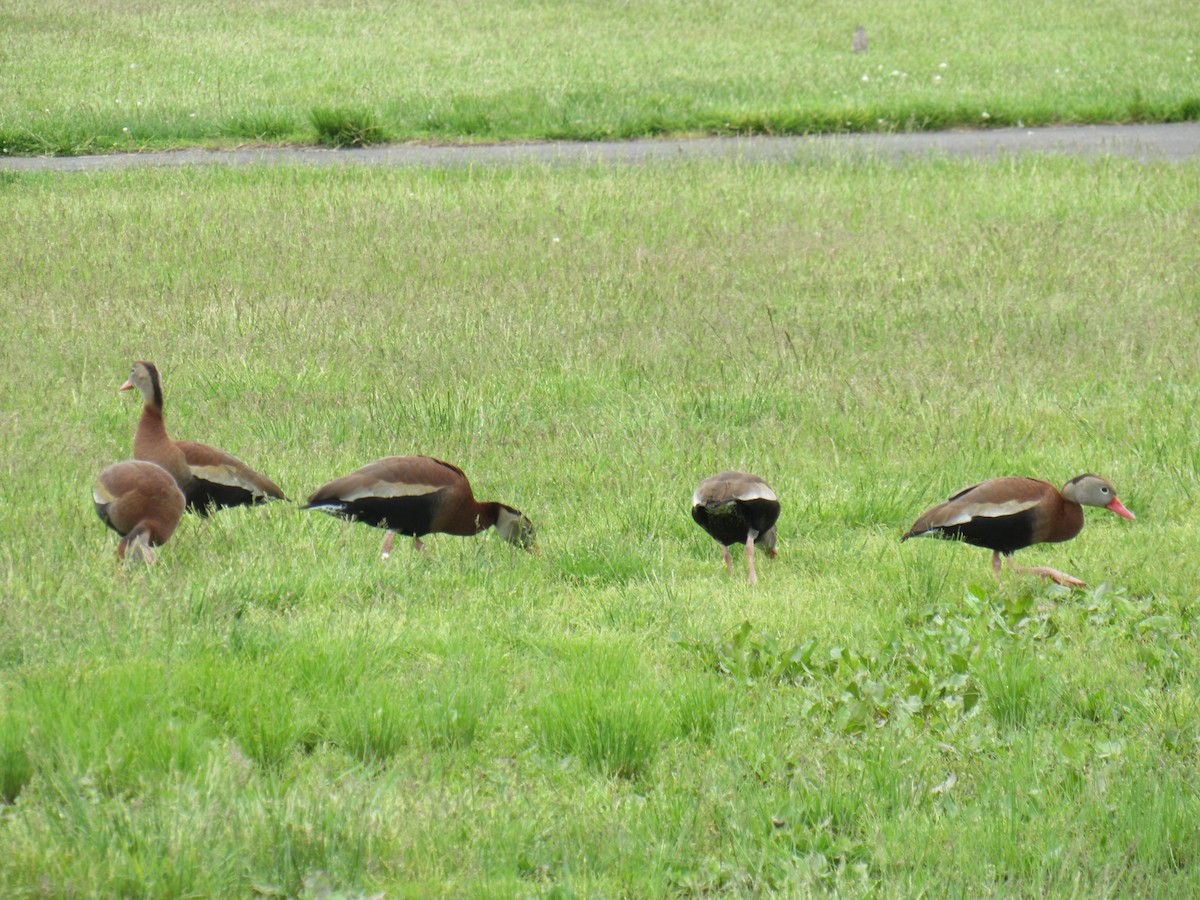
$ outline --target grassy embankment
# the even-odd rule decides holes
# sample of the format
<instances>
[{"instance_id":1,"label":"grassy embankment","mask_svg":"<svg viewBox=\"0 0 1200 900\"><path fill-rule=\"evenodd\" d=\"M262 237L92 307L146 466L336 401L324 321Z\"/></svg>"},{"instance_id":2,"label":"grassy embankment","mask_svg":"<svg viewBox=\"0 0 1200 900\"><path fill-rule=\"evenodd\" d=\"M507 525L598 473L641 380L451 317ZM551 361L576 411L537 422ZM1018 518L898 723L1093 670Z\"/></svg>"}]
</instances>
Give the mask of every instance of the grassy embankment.
<instances>
[{"instance_id":1,"label":"grassy embankment","mask_svg":"<svg viewBox=\"0 0 1200 900\"><path fill-rule=\"evenodd\" d=\"M460 141L629 138L668 134L726 134L912 130L1018 124L1195 120L1200 113L1200 24L1192 0L963 4L878 0L854 6L768 2L693 4L662 0L640 3L282 3L277 0L145 3L117 0L86 4L16 0L0 11L0 154L66 154L201 145L303 142L346 144L387 140ZM868 28L868 53L850 53L852 33L860 22Z\"/></svg>"},{"instance_id":2,"label":"grassy embankment","mask_svg":"<svg viewBox=\"0 0 1200 900\"><path fill-rule=\"evenodd\" d=\"M1197 167L1032 159L984 164L738 166L731 164L471 172L257 169L3 177L0 272L3 343L0 719L0 891L6 895L327 895L328 888L420 895L789 893L837 884L850 893L1194 893L1198 890L1197 473ZM380 455L427 451L463 465L481 495L519 506L539 525L543 554L526 556L491 537L431 539L432 553L378 560L381 533L282 505L186 520L151 569L113 570L114 537L92 515L89 484L103 464L128 456L138 406L115 389L141 356L161 364L172 431L235 451L300 499L319 483ZM1017 576L993 583L985 550L897 537L925 506L975 479L1012 472L1063 480L1090 469L1113 478L1136 523L1093 510L1079 539L1020 555L1079 574L1093 586L1069 594ZM688 497L699 478L730 465L763 473L784 498L780 558L762 561L758 588L725 577L717 546L689 521Z\"/></svg>"}]
</instances>

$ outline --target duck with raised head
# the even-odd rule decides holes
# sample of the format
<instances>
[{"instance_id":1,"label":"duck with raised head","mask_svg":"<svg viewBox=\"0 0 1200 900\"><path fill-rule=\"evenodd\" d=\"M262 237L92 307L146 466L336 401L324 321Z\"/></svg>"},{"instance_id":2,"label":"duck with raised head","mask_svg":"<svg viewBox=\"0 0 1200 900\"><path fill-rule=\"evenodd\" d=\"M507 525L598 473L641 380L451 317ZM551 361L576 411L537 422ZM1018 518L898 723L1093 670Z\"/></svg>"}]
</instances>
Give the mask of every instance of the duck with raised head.
<instances>
[{"instance_id":1,"label":"duck with raised head","mask_svg":"<svg viewBox=\"0 0 1200 900\"><path fill-rule=\"evenodd\" d=\"M171 537L181 518L185 507L185 499L174 478L165 469L151 462L133 460L116 463L105 468L95 482L93 496L95 509L100 519L122 537L116 551L118 559L124 559L128 550L132 550L132 559L152 562L155 557L154 547L163 544Z\"/></svg>"},{"instance_id":2,"label":"duck with raised head","mask_svg":"<svg viewBox=\"0 0 1200 900\"><path fill-rule=\"evenodd\" d=\"M901 540L924 536L961 540L993 551L992 564L994 573L1000 574L1002 555L1008 558L1010 569L1046 577L1062 585L1080 586L1086 584L1079 579L1049 567L1019 568L1012 563L1012 556L1016 551L1036 544L1068 541L1078 535L1084 524L1083 506L1102 507L1130 520L1136 518L1120 501L1112 484L1102 476L1084 473L1068 481L1061 491L1049 482L1028 477L1003 477L989 480L965 489L923 513Z\"/></svg>"},{"instance_id":3,"label":"duck with raised head","mask_svg":"<svg viewBox=\"0 0 1200 900\"><path fill-rule=\"evenodd\" d=\"M144 401L143 410L136 430L133 449L135 458L156 463L172 474L186 498L188 509L202 515L226 507L258 504L270 499L286 499L280 488L273 482L232 455L210 445L191 441L172 440L167 433L163 411L164 404L161 378L155 365L147 361L136 361L132 366L129 378L118 390L139 389Z\"/></svg>"},{"instance_id":4,"label":"duck with raised head","mask_svg":"<svg viewBox=\"0 0 1200 900\"><path fill-rule=\"evenodd\" d=\"M416 550L426 549L420 538L432 532L469 536L494 526L505 541L528 550L536 549L533 524L520 511L501 503L476 501L464 471L451 464L428 456L397 456L377 460L318 488L303 507L387 530L382 549L382 559L389 559L396 534L413 537Z\"/></svg>"},{"instance_id":5,"label":"duck with raised head","mask_svg":"<svg viewBox=\"0 0 1200 900\"><path fill-rule=\"evenodd\" d=\"M755 544L760 545L773 557L777 555L777 536L776 525L780 512L780 503L775 493L760 476L737 471L725 471L703 480L695 490L692 501L692 518L722 546L723 556L728 572L732 574L732 558L729 548L732 544L745 544L748 569L748 583L755 584L757 580L754 558Z\"/></svg>"}]
</instances>

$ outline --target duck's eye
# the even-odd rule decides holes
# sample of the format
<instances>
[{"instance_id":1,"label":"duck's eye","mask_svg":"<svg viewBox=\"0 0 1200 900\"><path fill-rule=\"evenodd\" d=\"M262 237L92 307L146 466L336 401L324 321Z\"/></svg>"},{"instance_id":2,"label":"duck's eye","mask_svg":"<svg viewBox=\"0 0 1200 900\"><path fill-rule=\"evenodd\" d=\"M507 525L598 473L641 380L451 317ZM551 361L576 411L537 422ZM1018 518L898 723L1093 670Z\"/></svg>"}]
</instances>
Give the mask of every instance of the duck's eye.
<instances>
[{"instance_id":1,"label":"duck's eye","mask_svg":"<svg viewBox=\"0 0 1200 900\"><path fill-rule=\"evenodd\" d=\"M1102 486L1102 493L1107 494L1110 492L1109 488L1106 486Z\"/></svg>"}]
</instances>

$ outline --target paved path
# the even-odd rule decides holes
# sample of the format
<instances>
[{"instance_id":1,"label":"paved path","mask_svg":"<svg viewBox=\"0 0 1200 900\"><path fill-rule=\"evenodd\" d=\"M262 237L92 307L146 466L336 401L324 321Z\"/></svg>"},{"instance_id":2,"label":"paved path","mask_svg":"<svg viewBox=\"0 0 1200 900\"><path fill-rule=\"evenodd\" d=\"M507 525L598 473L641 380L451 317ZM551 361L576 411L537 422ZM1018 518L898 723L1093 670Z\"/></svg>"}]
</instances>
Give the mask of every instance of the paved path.
<instances>
[{"instance_id":1,"label":"paved path","mask_svg":"<svg viewBox=\"0 0 1200 900\"><path fill-rule=\"evenodd\" d=\"M455 146L395 144L363 149L335 150L306 147L265 148L215 151L198 149L76 157L0 157L0 171L86 171L151 166L287 164L352 164L421 167L444 167L522 163L561 164L587 162L637 163L653 160L696 158L734 158L770 161L835 158L858 155L895 159L930 156L988 158L1024 153L1088 156L1111 155L1147 160L1200 160L1200 122L1183 124L989 129L984 130L893 134L824 135L801 137L708 138L597 142L556 142Z\"/></svg>"}]
</instances>

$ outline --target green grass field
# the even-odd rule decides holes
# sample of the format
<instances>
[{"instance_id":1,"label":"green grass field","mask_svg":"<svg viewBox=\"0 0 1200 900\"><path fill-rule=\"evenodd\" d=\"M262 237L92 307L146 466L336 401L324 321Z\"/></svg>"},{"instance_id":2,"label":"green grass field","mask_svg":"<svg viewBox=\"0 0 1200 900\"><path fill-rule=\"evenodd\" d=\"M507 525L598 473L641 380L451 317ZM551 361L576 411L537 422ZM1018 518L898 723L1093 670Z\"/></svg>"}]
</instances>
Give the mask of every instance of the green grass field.
<instances>
[{"instance_id":1,"label":"green grass field","mask_svg":"<svg viewBox=\"0 0 1200 900\"><path fill-rule=\"evenodd\" d=\"M681 164L439 171L279 168L1 175L0 405L0 892L6 896L654 896L725 895L1190 895L1200 890L1198 534L1198 166L1034 158L984 163ZM160 364L172 433L232 450L300 499L322 482L384 454L432 453L462 465L481 497L517 505L538 524L542 554L526 555L489 536L430 538L431 554L378 559L382 532L279 505L185 520L152 568L120 568L88 494L100 467L129 455L139 404L116 391L137 357ZM1070 593L1022 576L993 581L984 549L898 538L926 506L985 476L1028 473L1061 483L1086 470L1110 476L1137 522L1092 509L1077 540L1020 552L1018 562L1062 567L1090 583ZM731 466L766 476L784 502L779 559L760 559L759 586L726 576L718 547L689 520L690 493L702 477Z\"/></svg>"},{"instance_id":2,"label":"green grass field","mask_svg":"<svg viewBox=\"0 0 1200 900\"><path fill-rule=\"evenodd\" d=\"M1195 120L1200 114L1200 20L1193 0L1117 0L955 4L878 0L853 5L772 0L690 3L666 0L637 2L415 2L243 0L188 2L9 0L0 14L0 154L64 154L200 145L291 142L462 141L627 138L667 134L798 134L815 132L912 130L1022 124ZM851 53L854 28L867 27L869 51Z\"/></svg>"}]
</instances>

